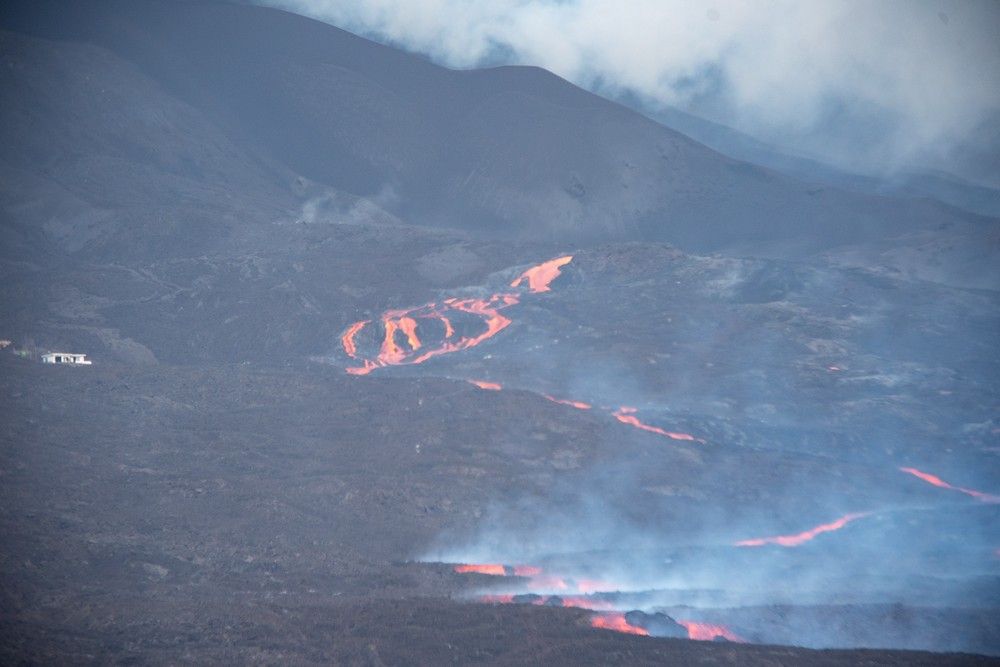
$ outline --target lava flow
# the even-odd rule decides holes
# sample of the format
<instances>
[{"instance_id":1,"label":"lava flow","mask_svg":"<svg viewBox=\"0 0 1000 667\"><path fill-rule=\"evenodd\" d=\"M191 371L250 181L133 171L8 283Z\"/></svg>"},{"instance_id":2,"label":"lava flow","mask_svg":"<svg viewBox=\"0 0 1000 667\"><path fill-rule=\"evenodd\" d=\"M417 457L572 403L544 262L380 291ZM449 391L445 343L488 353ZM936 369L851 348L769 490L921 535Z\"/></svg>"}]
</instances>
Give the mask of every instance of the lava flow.
<instances>
[{"instance_id":1,"label":"lava flow","mask_svg":"<svg viewBox=\"0 0 1000 667\"><path fill-rule=\"evenodd\" d=\"M595 628L607 629L622 633L646 636L650 634L647 630L641 627L629 624L623 613L616 612L596 615L591 620L591 626Z\"/></svg>"},{"instance_id":2,"label":"lava flow","mask_svg":"<svg viewBox=\"0 0 1000 667\"><path fill-rule=\"evenodd\" d=\"M507 572L505 566L501 564L462 564L454 566L455 573L472 573L499 576L506 576Z\"/></svg>"},{"instance_id":3,"label":"lava flow","mask_svg":"<svg viewBox=\"0 0 1000 667\"><path fill-rule=\"evenodd\" d=\"M544 398L555 403L569 406L583 410L588 410L593 407L589 404L584 402L565 399L559 399L547 394L543 394Z\"/></svg>"},{"instance_id":4,"label":"lava flow","mask_svg":"<svg viewBox=\"0 0 1000 667\"><path fill-rule=\"evenodd\" d=\"M471 573L498 576L536 577L542 573L542 569L538 567L530 565L521 565L509 566L501 564L491 563L472 563L470 564L458 564L453 567L453 571L457 573Z\"/></svg>"},{"instance_id":5,"label":"lava flow","mask_svg":"<svg viewBox=\"0 0 1000 667\"><path fill-rule=\"evenodd\" d=\"M954 486L944 481L935 475L921 471L917 469L908 467L901 467L900 471L913 475L926 482L937 487L957 491L975 498L983 502L994 504L1000 503L1000 497L990 494L966 488Z\"/></svg>"},{"instance_id":6,"label":"lava flow","mask_svg":"<svg viewBox=\"0 0 1000 667\"><path fill-rule=\"evenodd\" d=\"M746 641L734 633L725 626L693 621L683 620L677 620L677 623L681 625L687 630L689 639L707 641L712 641L720 637L722 637L730 641L740 643L746 643Z\"/></svg>"},{"instance_id":7,"label":"lava flow","mask_svg":"<svg viewBox=\"0 0 1000 667\"><path fill-rule=\"evenodd\" d=\"M494 391L498 391L502 390L502 386L500 383L496 383L483 380L475 380L471 379L466 381L470 383L481 389Z\"/></svg>"},{"instance_id":8,"label":"lava flow","mask_svg":"<svg viewBox=\"0 0 1000 667\"><path fill-rule=\"evenodd\" d=\"M572 254L550 260L527 270L511 283L510 287L519 287L526 281L530 292L537 293L549 291L551 282L561 274L561 268L573 259Z\"/></svg>"},{"instance_id":9,"label":"lava flow","mask_svg":"<svg viewBox=\"0 0 1000 667\"><path fill-rule=\"evenodd\" d=\"M745 547L757 547L769 544L774 544L784 547L795 547L813 539L823 533L839 530L852 521L868 516L869 512L847 514L832 522L820 525L798 534L749 539L736 542L734 546Z\"/></svg>"},{"instance_id":10,"label":"lava flow","mask_svg":"<svg viewBox=\"0 0 1000 667\"><path fill-rule=\"evenodd\" d=\"M606 581L594 579L564 577L547 574L539 567L525 564L512 566L492 563L476 563L472 564L458 564L453 567L454 572L467 574L471 573L498 576L512 576L529 578L528 586L534 592L546 592L567 591L584 595L596 592L614 586Z\"/></svg>"},{"instance_id":11,"label":"lava flow","mask_svg":"<svg viewBox=\"0 0 1000 667\"><path fill-rule=\"evenodd\" d=\"M505 308L520 303L520 293L496 293L487 298L453 298L412 308L385 311L380 320L383 331L378 353L374 358L362 358L358 351L358 337L371 323L371 319L353 323L341 336L341 346L348 357L362 364L346 368L347 372L356 375L367 375L378 368L395 365L418 364L436 356L471 348L494 336L511 324L512 320L499 312ZM545 262L526 271L512 283L511 287L518 287L526 282L530 292L535 293L549 291L551 282L561 274L561 267L569 263L573 257L569 255ZM475 335L459 335L454 323L460 318L467 320L471 318L480 320L481 330ZM421 327L431 333L422 337Z\"/></svg>"},{"instance_id":12,"label":"lava flow","mask_svg":"<svg viewBox=\"0 0 1000 667\"><path fill-rule=\"evenodd\" d=\"M693 441L704 443L705 441L701 439L685 433L673 432L667 431L661 428L649 425L642 422L635 416L637 409L632 407L623 406L611 414L620 422L642 430L650 432L676 440Z\"/></svg>"},{"instance_id":13,"label":"lava flow","mask_svg":"<svg viewBox=\"0 0 1000 667\"><path fill-rule=\"evenodd\" d=\"M491 604L515 604L539 606L554 606L583 609L600 613L592 614L590 621L592 627L628 634L650 636L651 632L644 627L630 623L621 608L611 601L587 595L540 594L536 592L522 593L485 593L478 597L479 602ZM613 585L602 581L565 579L544 574L541 568L529 565L523 565L512 567L499 564L461 564L454 566L454 572L507 576L514 575L530 577L529 589L535 591L555 588L580 590L606 588ZM689 639L710 641L722 638L734 642L746 642L725 626L695 621L678 620L678 624L684 627Z\"/></svg>"}]
</instances>

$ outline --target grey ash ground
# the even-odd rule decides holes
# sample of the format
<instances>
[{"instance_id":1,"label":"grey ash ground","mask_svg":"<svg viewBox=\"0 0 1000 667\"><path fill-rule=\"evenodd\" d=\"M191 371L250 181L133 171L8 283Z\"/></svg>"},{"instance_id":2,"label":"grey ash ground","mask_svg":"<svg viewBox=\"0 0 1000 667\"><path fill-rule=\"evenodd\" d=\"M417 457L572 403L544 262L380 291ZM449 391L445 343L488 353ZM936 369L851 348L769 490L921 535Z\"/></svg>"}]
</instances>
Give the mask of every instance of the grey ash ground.
<instances>
[{"instance_id":1,"label":"grey ash ground","mask_svg":"<svg viewBox=\"0 0 1000 667\"><path fill-rule=\"evenodd\" d=\"M404 562L446 527L473 527L495 495L540 492L565 470L559 463L568 457L587 465L599 456L599 428L525 393L486 393L459 381L348 378L333 370L266 371L239 367L134 369L107 365L91 369L51 368L4 357L3 455L3 653L5 661L242 661L379 664L461 662L683 662L769 664L990 664L985 658L885 651L811 651L630 637L590 628L583 610L478 605L453 600L469 583L446 568ZM510 416L528 427L529 433L510 433ZM969 619L944 613L943 624L958 623Z\"/></svg>"}]
</instances>

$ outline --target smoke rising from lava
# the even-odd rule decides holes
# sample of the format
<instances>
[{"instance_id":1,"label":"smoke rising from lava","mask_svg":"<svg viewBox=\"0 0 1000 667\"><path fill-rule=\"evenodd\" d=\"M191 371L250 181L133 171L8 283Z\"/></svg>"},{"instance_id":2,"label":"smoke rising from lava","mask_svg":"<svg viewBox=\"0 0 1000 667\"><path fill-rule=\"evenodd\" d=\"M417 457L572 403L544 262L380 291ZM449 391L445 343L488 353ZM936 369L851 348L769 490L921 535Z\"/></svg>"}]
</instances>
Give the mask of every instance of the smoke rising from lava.
<instances>
[{"instance_id":1,"label":"smoke rising from lava","mask_svg":"<svg viewBox=\"0 0 1000 667\"><path fill-rule=\"evenodd\" d=\"M825 395L850 395L836 405L854 409L912 381L910 367L880 360L900 340L830 340L874 321L871 307L863 318L834 304L808 324L817 358L804 368L787 367L788 339L761 325L736 346L716 333L686 332L692 304L757 299L762 289L752 281L773 279L756 264L716 258L688 261L666 251L653 255L676 272L661 283L617 282L584 254L559 257L516 273L500 273L471 296L447 296L419 307L396 309L346 327L340 342L351 373L392 372L394 367L477 368L462 378L482 389L535 398L567 420L587 419L605 455L556 475L540 469L534 492L495 498L473 528L453 527L420 555L422 560L459 564L455 574L480 582L470 599L503 604L546 604L594 609L596 628L670 633L682 626L690 637L768 642L777 637L757 610L783 605L798 611L794 643L816 647L874 645L871 636L809 623L811 613L851 614L856 605L986 605L998 591L994 540L1000 529L990 493L948 483L933 474L900 466L897 451L902 429L888 410L862 420L851 414L827 414L824 402L799 400L817 384ZM637 316L662 338L686 343L646 357L647 377L634 372L642 365L616 366L599 356L603 345L621 345L630 333L625 326L592 343L585 336L589 317L626 321ZM669 313L627 312L643 299L627 300L638 290L672 289L681 299ZM850 286L828 285L830 274L803 272L802 279L832 302ZM713 386L707 381L718 364L766 369L730 377L737 381ZM806 317L806 308L770 300L758 308L790 319ZM893 640L904 646L947 648L952 644L926 644L926 633L898 631ZM944 471L948 479L981 486L959 460ZM947 460L930 447L909 448L929 461ZM474 365L463 361L465 350L490 348ZM575 286L588 279L588 301L580 302ZM677 287L687 272L697 273L699 281ZM579 313L585 318L576 328L570 315Z\"/></svg>"}]
</instances>

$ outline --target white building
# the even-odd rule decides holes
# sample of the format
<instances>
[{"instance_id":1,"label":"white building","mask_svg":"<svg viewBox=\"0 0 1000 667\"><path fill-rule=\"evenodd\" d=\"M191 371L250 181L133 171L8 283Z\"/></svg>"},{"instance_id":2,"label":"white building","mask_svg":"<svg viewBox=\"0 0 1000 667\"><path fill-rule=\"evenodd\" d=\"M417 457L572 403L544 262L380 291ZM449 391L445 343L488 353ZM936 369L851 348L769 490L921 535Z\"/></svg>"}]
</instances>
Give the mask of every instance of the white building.
<instances>
[{"instance_id":1,"label":"white building","mask_svg":"<svg viewBox=\"0 0 1000 667\"><path fill-rule=\"evenodd\" d=\"M91 361L86 359L86 354L81 354L58 352L51 352L42 355L42 359L43 363L62 364L85 365L92 365Z\"/></svg>"}]
</instances>

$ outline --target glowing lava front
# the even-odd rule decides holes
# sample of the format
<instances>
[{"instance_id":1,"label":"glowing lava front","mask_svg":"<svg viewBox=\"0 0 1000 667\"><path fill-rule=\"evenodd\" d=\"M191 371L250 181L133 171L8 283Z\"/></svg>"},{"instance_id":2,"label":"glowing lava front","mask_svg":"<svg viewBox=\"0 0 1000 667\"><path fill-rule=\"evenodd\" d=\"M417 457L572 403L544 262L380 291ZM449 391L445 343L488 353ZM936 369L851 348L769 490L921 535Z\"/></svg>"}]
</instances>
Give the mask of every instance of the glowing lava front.
<instances>
[{"instance_id":1,"label":"glowing lava front","mask_svg":"<svg viewBox=\"0 0 1000 667\"><path fill-rule=\"evenodd\" d=\"M847 514L832 522L820 525L798 534L749 539L736 542L734 546L745 547L757 547L769 544L773 544L785 547L795 547L811 540L823 533L839 530L852 521L868 516L869 512Z\"/></svg>"},{"instance_id":2,"label":"glowing lava front","mask_svg":"<svg viewBox=\"0 0 1000 667\"><path fill-rule=\"evenodd\" d=\"M526 281L530 292L537 293L549 291L551 282L561 274L561 268L567 264L574 258L571 254L550 260L527 270L523 273L510 284L511 287L521 287Z\"/></svg>"},{"instance_id":3,"label":"glowing lava front","mask_svg":"<svg viewBox=\"0 0 1000 667\"><path fill-rule=\"evenodd\" d=\"M638 409L631 407L623 406L611 414L620 422L642 430L650 432L676 440L693 441L704 443L705 441L701 439L685 433L671 432L664 429L646 424L640 421L635 415Z\"/></svg>"},{"instance_id":4,"label":"glowing lava front","mask_svg":"<svg viewBox=\"0 0 1000 667\"><path fill-rule=\"evenodd\" d=\"M543 394L543 397L550 401L554 402L558 404L567 405L582 410L588 410L593 407L589 404L584 402L565 399L559 399L547 394Z\"/></svg>"},{"instance_id":5,"label":"glowing lava front","mask_svg":"<svg viewBox=\"0 0 1000 667\"><path fill-rule=\"evenodd\" d=\"M926 482L937 487L957 491L975 498L983 502L994 504L1000 503L1000 496L998 496L966 488L953 486L935 475L921 471L917 469L909 467L901 467L900 471L913 475Z\"/></svg>"},{"instance_id":6,"label":"glowing lava front","mask_svg":"<svg viewBox=\"0 0 1000 667\"><path fill-rule=\"evenodd\" d=\"M683 620L678 620L677 623L683 626L687 630L689 639L707 641L713 641L718 637L722 637L730 641L740 643L746 643L746 641L734 633L725 626L693 621Z\"/></svg>"},{"instance_id":7,"label":"glowing lava front","mask_svg":"<svg viewBox=\"0 0 1000 667\"><path fill-rule=\"evenodd\" d=\"M422 363L433 357L474 347L502 331L513 322L499 311L520 303L520 293L496 293L487 298L452 298L411 308L385 311L380 319L382 335L378 353L372 358L360 356L358 349L358 337L371 324L370 320L355 322L341 335L341 345L346 355L362 365L347 367L346 372L356 375L365 375L381 367ZM560 275L562 268L574 258L568 255L541 264L526 271L510 285L517 288L526 282L531 293L550 291L550 283ZM461 319L468 323L462 328L469 330L478 319L478 333L461 335L456 330L456 323ZM422 329L429 330L429 335L422 336Z\"/></svg>"},{"instance_id":8,"label":"glowing lava front","mask_svg":"<svg viewBox=\"0 0 1000 667\"><path fill-rule=\"evenodd\" d=\"M511 566L493 563L466 563L453 566L453 572L466 574L471 573L501 576L536 577L542 574L542 569L536 566L530 565L519 565ZM542 576L542 580L549 579Z\"/></svg>"},{"instance_id":9,"label":"glowing lava front","mask_svg":"<svg viewBox=\"0 0 1000 667\"><path fill-rule=\"evenodd\" d=\"M614 612L596 615L591 619L591 627L612 630L618 632L637 635L649 636L649 632L645 629L641 627L632 625L628 623L623 613Z\"/></svg>"},{"instance_id":10,"label":"glowing lava front","mask_svg":"<svg viewBox=\"0 0 1000 667\"><path fill-rule=\"evenodd\" d=\"M498 391L502 390L502 386L500 383L496 383L483 380L475 380L471 379L466 381L474 385L481 389L494 391Z\"/></svg>"},{"instance_id":11,"label":"glowing lava front","mask_svg":"<svg viewBox=\"0 0 1000 667\"><path fill-rule=\"evenodd\" d=\"M460 564L453 567L455 573L472 573L497 576L506 576L507 574L505 566L501 564Z\"/></svg>"}]
</instances>

